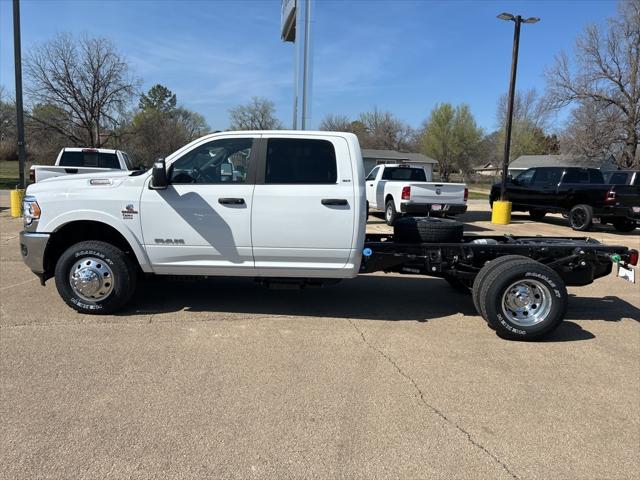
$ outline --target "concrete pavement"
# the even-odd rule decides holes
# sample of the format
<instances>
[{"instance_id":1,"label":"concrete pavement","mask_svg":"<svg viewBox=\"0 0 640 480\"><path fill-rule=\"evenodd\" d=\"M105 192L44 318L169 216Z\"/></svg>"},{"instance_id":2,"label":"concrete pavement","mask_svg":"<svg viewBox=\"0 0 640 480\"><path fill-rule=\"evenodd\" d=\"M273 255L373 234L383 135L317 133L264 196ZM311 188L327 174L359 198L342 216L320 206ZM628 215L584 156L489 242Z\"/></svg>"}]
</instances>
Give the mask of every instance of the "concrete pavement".
<instances>
[{"instance_id":1,"label":"concrete pavement","mask_svg":"<svg viewBox=\"0 0 640 480\"><path fill-rule=\"evenodd\" d=\"M20 261L17 237L21 223L0 211L0 479L55 478L405 478L631 479L640 471L640 296L638 287L610 276L584 288L572 288L567 320L549 340L537 343L507 342L496 337L475 312L470 297L452 291L444 281L409 276L371 275L324 288L299 291L268 291L246 279L217 279L194 281L150 281L141 286L130 309L117 316L81 316L63 305L51 280L44 289ZM563 226L527 222L504 227L538 233L573 234ZM481 206L467 215L470 229L480 233L491 227ZM603 231L595 233L633 247L640 237ZM372 218L371 229L388 228Z\"/></svg>"}]
</instances>

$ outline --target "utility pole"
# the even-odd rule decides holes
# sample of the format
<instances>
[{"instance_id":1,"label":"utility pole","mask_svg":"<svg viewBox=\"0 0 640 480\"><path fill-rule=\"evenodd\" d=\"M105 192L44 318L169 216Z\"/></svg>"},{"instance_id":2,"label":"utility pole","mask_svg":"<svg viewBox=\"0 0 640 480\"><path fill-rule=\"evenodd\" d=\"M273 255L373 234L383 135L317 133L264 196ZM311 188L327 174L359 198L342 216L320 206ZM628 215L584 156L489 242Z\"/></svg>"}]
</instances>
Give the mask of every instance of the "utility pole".
<instances>
[{"instance_id":1,"label":"utility pole","mask_svg":"<svg viewBox=\"0 0 640 480\"><path fill-rule=\"evenodd\" d=\"M19 188L24 189L26 185L25 182L25 160L26 158L24 132L24 115L23 111L22 78L21 49L20 20L20 9L19 0L13 0L13 19L14 41L15 80L16 105L17 123L17 141L19 165Z\"/></svg>"}]
</instances>

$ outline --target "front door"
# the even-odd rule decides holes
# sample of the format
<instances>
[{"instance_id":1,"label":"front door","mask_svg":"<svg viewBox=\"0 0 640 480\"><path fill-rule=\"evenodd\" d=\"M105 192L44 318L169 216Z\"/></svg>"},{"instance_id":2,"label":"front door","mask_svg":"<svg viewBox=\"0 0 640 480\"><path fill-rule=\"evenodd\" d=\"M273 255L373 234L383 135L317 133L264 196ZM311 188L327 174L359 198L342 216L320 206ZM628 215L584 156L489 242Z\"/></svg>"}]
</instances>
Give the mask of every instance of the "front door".
<instances>
[{"instance_id":1,"label":"front door","mask_svg":"<svg viewBox=\"0 0 640 480\"><path fill-rule=\"evenodd\" d=\"M264 151L257 168L252 213L252 229L253 251L258 272L263 276L340 276L340 271L344 270L352 251L355 220L355 201L354 184L357 180L352 171L348 145L345 139L328 135L314 138L288 138L273 135L263 139Z\"/></svg>"},{"instance_id":2,"label":"front door","mask_svg":"<svg viewBox=\"0 0 640 480\"><path fill-rule=\"evenodd\" d=\"M376 185L376 179L377 175L381 168L380 166L376 166L376 167L372 169L368 176L366 177L365 184L367 202L369 203L370 208L377 208L376 195L375 187Z\"/></svg>"},{"instance_id":3,"label":"front door","mask_svg":"<svg viewBox=\"0 0 640 480\"><path fill-rule=\"evenodd\" d=\"M249 136L231 136L199 142L168 165L169 185L164 191L145 188L142 195L140 211L144 241L154 272L163 274L206 275L251 275L255 273L251 241L251 218L254 183L252 166L255 153L254 145L259 139Z\"/></svg>"}]
</instances>

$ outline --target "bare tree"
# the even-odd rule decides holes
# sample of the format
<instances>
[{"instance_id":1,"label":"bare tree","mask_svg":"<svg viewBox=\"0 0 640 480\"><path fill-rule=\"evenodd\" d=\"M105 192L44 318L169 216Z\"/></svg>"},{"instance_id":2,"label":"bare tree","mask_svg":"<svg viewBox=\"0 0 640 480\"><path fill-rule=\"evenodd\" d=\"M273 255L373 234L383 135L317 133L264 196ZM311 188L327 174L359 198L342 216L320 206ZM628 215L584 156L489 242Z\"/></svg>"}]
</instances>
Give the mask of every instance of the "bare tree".
<instances>
[{"instance_id":1,"label":"bare tree","mask_svg":"<svg viewBox=\"0 0 640 480\"><path fill-rule=\"evenodd\" d=\"M577 39L575 49L575 70L571 69L571 63L566 53L562 52L557 56L554 67L547 72L548 85L555 105L558 109L574 102L593 102L606 112L608 119L615 122L607 127L621 133L616 140L623 146L619 161L620 166L630 168L638 165L638 143L640 139L640 0L627 0L620 3L618 16L608 20L608 25L605 31L601 31L596 25L590 25Z\"/></svg>"},{"instance_id":2,"label":"bare tree","mask_svg":"<svg viewBox=\"0 0 640 480\"><path fill-rule=\"evenodd\" d=\"M621 131L620 110L608 105L604 105L600 102L584 101L570 113L570 117L560 137L560 145L563 153L575 155L592 159L599 159L611 156L617 157L621 155L622 145L619 140L625 133Z\"/></svg>"},{"instance_id":3,"label":"bare tree","mask_svg":"<svg viewBox=\"0 0 640 480\"><path fill-rule=\"evenodd\" d=\"M387 111L381 111L376 108L373 111L360 114L358 121L362 126L366 133L366 137L363 141L365 148L386 149L402 151L406 151L413 139L413 131L410 126L398 119L391 113Z\"/></svg>"},{"instance_id":4,"label":"bare tree","mask_svg":"<svg viewBox=\"0 0 640 480\"><path fill-rule=\"evenodd\" d=\"M341 115L328 114L322 121L320 124L319 129L325 131L352 132L353 121L348 118L347 116Z\"/></svg>"},{"instance_id":5,"label":"bare tree","mask_svg":"<svg viewBox=\"0 0 640 480\"><path fill-rule=\"evenodd\" d=\"M98 37L94 38L83 36L78 41L68 34L60 34L52 40L33 49L27 56L25 62L25 73L28 81L26 90L33 103L53 106L65 112L68 121L60 123L49 123L48 118L34 118L34 119L68 138L73 144L100 147L109 140L109 132L119 124L119 114L130 101L136 89L137 83L130 75L126 60L117 51L110 40Z\"/></svg>"},{"instance_id":6,"label":"bare tree","mask_svg":"<svg viewBox=\"0 0 640 480\"><path fill-rule=\"evenodd\" d=\"M260 97L253 97L251 101L247 104L234 107L229 110L230 122L229 130L270 130L282 128L282 124L275 116L275 106L273 102L267 99Z\"/></svg>"}]
</instances>

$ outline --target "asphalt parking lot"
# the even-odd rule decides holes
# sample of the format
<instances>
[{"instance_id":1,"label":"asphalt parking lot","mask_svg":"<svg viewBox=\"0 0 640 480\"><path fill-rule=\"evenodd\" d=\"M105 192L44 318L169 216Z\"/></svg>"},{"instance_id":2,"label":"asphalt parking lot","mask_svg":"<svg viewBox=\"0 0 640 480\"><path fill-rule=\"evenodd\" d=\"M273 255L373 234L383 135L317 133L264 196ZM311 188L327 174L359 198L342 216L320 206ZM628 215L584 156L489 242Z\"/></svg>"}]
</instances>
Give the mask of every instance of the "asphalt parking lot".
<instances>
[{"instance_id":1,"label":"asphalt parking lot","mask_svg":"<svg viewBox=\"0 0 640 480\"><path fill-rule=\"evenodd\" d=\"M475 312L470 297L455 292L442 280L396 275L370 275L321 289L271 291L244 279L215 279L204 281L150 281L138 288L132 308L116 316L81 316L65 306L51 281L43 288L20 260L17 236L22 223L0 210L0 419L0 479L57 478L401 478L636 479L640 470L640 288L611 276L586 287L572 289L567 319L550 339L535 344L500 340ZM516 215L511 226L492 227L484 202L474 202L465 217L468 232L480 234L495 230L508 233L576 236L557 215L541 223L530 223L525 215ZM589 235L606 242L640 248L640 230L626 236L601 226ZM378 232L389 228L373 216L369 228Z\"/></svg>"}]
</instances>

